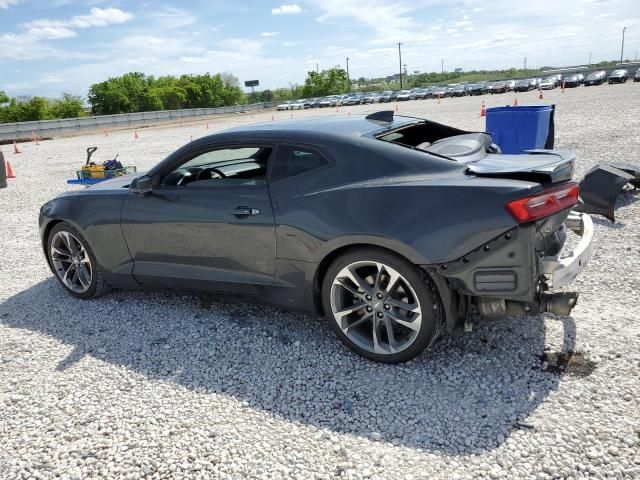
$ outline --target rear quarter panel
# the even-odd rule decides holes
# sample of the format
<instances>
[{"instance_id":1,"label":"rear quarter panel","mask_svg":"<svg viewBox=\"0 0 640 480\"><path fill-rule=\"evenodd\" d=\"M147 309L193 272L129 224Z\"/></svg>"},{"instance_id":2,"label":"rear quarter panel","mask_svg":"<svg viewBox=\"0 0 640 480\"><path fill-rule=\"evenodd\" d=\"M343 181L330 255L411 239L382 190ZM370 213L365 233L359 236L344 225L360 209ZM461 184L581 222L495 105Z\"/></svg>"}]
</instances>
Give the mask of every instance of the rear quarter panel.
<instances>
[{"instance_id":1,"label":"rear quarter panel","mask_svg":"<svg viewBox=\"0 0 640 480\"><path fill-rule=\"evenodd\" d=\"M398 166L399 172L392 176L382 175L380 179L348 182L353 173L339 163L320 172L313 172L272 184L271 193L276 223L278 257L309 262L320 262L328 253L346 245L362 243L381 246L398 252L417 264L432 264L446 262L460 257L516 225L505 209L505 204L510 200L524 196L530 191L540 187L536 183L475 177L466 175L463 168L447 169L429 174L415 174ZM344 178L344 184L328 188L317 188L335 177ZM376 169L376 162L372 160L371 169Z\"/></svg>"}]
</instances>

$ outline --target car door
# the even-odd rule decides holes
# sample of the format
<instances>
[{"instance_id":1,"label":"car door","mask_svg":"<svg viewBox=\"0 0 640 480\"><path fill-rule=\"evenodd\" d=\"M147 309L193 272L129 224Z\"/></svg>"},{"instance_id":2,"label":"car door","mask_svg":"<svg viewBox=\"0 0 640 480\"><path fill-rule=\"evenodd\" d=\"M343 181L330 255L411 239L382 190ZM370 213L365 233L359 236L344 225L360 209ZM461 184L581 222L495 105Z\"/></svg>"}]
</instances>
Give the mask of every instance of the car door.
<instances>
[{"instance_id":1,"label":"car door","mask_svg":"<svg viewBox=\"0 0 640 480\"><path fill-rule=\"evenodd\" d=\"M133 276L142 284L248 293L259 293L259 286L273 284L275 269L275 222L266 180L267 166L273 147L259 145L234 145L222 147L211 147L187 154L159 178L154 178L152 191L144 194L130 193L125 200L121 216L122 229L133 260Z\"/></svg>"}]
</instances>

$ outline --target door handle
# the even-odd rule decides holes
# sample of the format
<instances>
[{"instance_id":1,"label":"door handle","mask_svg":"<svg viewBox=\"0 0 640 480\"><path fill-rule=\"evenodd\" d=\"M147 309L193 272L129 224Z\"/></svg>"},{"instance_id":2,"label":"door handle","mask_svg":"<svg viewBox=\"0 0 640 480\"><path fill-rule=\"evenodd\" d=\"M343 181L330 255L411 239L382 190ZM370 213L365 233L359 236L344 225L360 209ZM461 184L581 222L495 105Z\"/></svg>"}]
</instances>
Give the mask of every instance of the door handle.
<instances>
[{"instance_id":1,"label":"door handle","mask_svg":"<svg viewBox=\"0 0 640 480\"><path fill-rule=\"evenodd\" d=\"M246 217L254 215L258 215L261 211L259 209L243 206L239 206L231 212L234 215L238 217Z\"/></svg>"}]
</instances>

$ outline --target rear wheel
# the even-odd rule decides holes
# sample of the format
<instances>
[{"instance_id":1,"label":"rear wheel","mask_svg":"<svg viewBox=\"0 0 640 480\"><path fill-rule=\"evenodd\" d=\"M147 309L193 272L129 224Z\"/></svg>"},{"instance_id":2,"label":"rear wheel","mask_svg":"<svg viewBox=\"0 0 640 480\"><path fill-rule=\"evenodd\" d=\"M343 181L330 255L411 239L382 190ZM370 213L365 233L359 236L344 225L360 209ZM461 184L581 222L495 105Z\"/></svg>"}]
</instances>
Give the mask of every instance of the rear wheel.
<instances>
[{"instance_id":1,"label":"rear wheel","mask_svg":"<svg viewBox=\"0 0 640 480\"><path fill-rule=\"evenodd\" d=\"M389 363L405 362L419 355L436 338L441 321L441 309L439 297L433 284L427 274L404 259L380 249L367 248L352 251L340 257L332 264L324 278L322 292L324 309L336 334L345 345L356 353L374 361Z\"/></svg>"},{"instance_id":2,"label":"rear wheel","mask_svg":"<svg viewBox=\"0 0 640 480\"><path fill-rule=\"evenodd\" d=\"M84 299L98 296L104 293L108 288L104 279L103 270L90 247L80 232L67 223L60 223L53 227L48 237L47 252L52 269L58 280L68 293L78 298Z\"/></svg>"}]
</instances>

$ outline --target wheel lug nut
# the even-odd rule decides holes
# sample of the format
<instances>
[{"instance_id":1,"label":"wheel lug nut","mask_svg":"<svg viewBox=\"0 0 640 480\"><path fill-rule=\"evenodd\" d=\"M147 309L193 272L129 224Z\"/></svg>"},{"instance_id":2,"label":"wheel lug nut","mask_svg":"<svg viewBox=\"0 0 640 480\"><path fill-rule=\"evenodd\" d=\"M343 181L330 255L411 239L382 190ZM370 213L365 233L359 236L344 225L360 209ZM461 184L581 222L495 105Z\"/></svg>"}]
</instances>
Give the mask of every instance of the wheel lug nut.
<instances>
[{"instance_id":1,"label":"wheel lug nut","mask_svg":"<svg viewBox=\"0 0 640 480\"><path fill-rule=\"evenodd\" d=\"M389 310L390 309L390 305L386 304L385 303L384 308L385 310Z\"/></svg>"},{"instance_id":2,"label":"wheel lug nut","mask_svg":"<svg viewBox=\"0 0 640 480\"><path fill-rule=\"evenodd\" d=\"M367 312L371 312L372 311L372 307L371 306L367 306L366 309Z\"/></svg>"},{"instance_id":3,"label":"wheel lug nut","mask_svg":"<svg viewBox=\"0 0 640 480\"><path fill-rule=\"evenodd\" d=\"M370 295L366 295L366 297L365 297L367 301L371 301L372 300L372 296Z\"/></svg>"},{"instance_id":4,"label":"wheel lug nut","mask_svg":"<svg viewBox=\"0 0 640 480\"><path fill-rule=\"evenodd\" d=\"M381 293L377 293L377 297L378 299L382 299L383 298L383 294Z\"/></svg>"},{"instance_id":5,"label":"wheel lug nut","mask_svg":"<svg viewBox=\"0 0 640 480\"><path fill-rule=\"evenodd\" d=\"M377 315L378 318L382 318L383 317L383 313L382 312L378 312Z\"/></svg>"}]
</instances>

